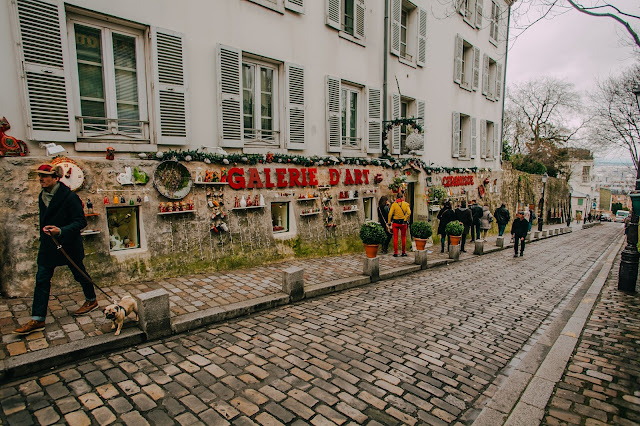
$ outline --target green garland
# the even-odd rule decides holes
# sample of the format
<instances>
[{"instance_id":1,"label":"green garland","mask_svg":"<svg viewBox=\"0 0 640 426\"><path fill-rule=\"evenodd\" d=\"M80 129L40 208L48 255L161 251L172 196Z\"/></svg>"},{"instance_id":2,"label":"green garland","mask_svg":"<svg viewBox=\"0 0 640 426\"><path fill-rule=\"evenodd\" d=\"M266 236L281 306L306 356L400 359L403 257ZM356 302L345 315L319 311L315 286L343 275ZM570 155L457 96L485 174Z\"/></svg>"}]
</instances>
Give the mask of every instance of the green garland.
<instances>
[{"instance_id":1,"label":"green garland","mask_svg":"<svg viewBox=\"0 0 640 426\"><path fill-rule=\"evenodd\" d=\"M364 166L371 165L394 169L401 169L410 164L418 167L423 170L429 175L433 173L472 173L490 171L492 170L475 167L462 168L456 167L436 167L428 166L422 159L412 158L363 158L328 156L310 156L283 154L231 154L223 155L203 152L198 150L169 150L167 151L147 154L146 159L160 161L169 160L189 162L196 161L227 166L269 164L289 164L308 167L317 166L356 165Z\"/></svg>"}]
</instances>

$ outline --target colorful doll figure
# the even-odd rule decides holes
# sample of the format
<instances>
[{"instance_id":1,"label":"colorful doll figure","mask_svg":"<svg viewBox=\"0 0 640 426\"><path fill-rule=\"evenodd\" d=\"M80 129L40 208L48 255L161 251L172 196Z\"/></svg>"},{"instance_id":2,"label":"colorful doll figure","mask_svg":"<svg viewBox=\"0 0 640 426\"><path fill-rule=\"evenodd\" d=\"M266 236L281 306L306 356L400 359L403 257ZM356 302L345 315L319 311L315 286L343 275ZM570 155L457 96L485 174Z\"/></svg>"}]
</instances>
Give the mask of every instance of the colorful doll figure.
<instances>
[{"instance_id":1,"label":"colorful doll figure","mask_svg":"<svg viewBox=\"0 0 640 426\"><path fill-rule=\"evenodd\" d=\"M87 199L87 205L86 203L87 209L88 214L93 214L93 204L90 199Z\"/></svg>"},{"instance_id":2,"label":"colorful doll figure","mask_svg":"<svg viewBox=\"0 0 640 426\"><path fill-rule=\"evenodd\" d=\"M109 204L109 198L106 196L105 195L103 202L105 204Z\"/></svg>"},{"instance_id":3,"label":"colorful doll figure","mask_svg":"<svg viewBox=\"0 0 640 426\"><path fill-rule=\"evenodd\" d=\"M119 204L119 199L117 195L114 195L113 202L113 204Z\"/></svg>"}]
</instances>

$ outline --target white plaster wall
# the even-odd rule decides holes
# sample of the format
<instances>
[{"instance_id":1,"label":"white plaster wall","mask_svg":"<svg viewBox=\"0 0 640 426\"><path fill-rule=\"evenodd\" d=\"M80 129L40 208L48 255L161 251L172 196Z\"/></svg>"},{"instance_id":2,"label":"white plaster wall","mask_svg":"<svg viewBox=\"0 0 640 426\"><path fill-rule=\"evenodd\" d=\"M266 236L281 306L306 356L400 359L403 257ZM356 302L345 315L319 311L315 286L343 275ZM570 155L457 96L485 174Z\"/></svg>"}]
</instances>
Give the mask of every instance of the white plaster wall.
<instances>
[{"instance_id":1,"label":"white plaster wall","mask_svg":"<svg viewBox=\"0 0 640 426\"><path fill-rule=\"evenodd\" d=\"M285 62L292 62L305 67L307 155L326 155L325 116L325 76L329 75L382 89L383 71L383 39L384 1L367 1L366 20L366 48L339 37L337 31L325 25L325 0L306 0L304 15L287 11L281 14L246 0L139 0L134 2L125 0L69 0L68 4L143 24L186 33L188 65L187 70L190 92L191 146L185 148L213 147L218 145L218 114L216 87L216 44L220 43ZM495 59L504 64L505 42L500 42L498 49L489 43L488 19L483 18L483 29L473 30L449 5L423 0L414 0L415 5L427 9L427 65L423 68L414 68L399 62L396 56L389 55L389 94L397 92L396 77L404 95L426 100L426 143L424 161L440 166L500 168L499 163L478 158L466 162L451 157L452 111L460 111L479 119L487 119L500 124L502 115L502 101L490 102L480 92L467 92L453 82L454 44L456 32ZM0 86L0 110L12 124L11 135L26 140L25 116L15 43L9 20L11 9L9 0L0 3L0 51L8 52L0 63L0 75L5 83ZM484 0L484 14L490 15L490 0ZM506 33L506 12L500 32L503 37ZM29 144L33 152L43 154L36 144ZM69 152L76 155L96 155L92 154Z\"/></svg>"}]
</instances>

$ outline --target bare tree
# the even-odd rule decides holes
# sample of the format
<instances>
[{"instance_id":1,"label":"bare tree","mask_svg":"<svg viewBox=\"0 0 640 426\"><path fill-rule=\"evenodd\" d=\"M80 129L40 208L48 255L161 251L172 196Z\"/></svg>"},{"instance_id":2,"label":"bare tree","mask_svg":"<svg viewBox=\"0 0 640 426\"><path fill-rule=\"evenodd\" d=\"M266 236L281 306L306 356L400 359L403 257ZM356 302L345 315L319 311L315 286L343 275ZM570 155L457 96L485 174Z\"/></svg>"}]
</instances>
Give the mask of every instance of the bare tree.
<instances>
[{"instance_id":1,"label":"bare tree","mask_svg":"<svg viewBox=\"0 0 640 426\"><path fill-rule=\"evenodd\" d=\"M628 152L633 162L636 172L639 170L640 120L640 113L634 90L640 86L640 65L636 65L616 76L609 77L608 79L598 83L596 91L591 95L591 108L593 112L594 119L590 125L592 138L599 149L616 148L622 148Z\"/></svg>"},{"instance_id":2,"label":"bare tree","mask_svg":"<svg viewBox=\"0 0 640 426\"><path fill-rule=\"evenodd\" d=\"M640 21L640 16L628 12L617 6L615 0L607 2L600 0L584 0L584 3L580 3L574 0L522 0L515 3L512 9L512 14L513 20L512 27L516 32L512 35L516 38L533 25L543 19L551 19L555 16L566 13L571 10L576 10L581 13L597 18L611 19L617 22L627 35L626 42L635 46L636 50L640 50L640 39L639 35Z\"/></svg>"}]
</instances>

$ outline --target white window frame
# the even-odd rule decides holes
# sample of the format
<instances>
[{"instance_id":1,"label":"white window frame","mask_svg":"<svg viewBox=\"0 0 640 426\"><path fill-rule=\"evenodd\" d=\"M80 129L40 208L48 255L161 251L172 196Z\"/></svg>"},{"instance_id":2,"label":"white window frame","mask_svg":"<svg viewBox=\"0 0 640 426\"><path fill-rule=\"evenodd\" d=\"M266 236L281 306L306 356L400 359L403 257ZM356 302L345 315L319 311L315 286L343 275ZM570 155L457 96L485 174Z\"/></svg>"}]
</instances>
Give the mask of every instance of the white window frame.
<instances>
[{"instance_id":1,"label":"white window frame","mask_svg":"<svg viewBox=\"0 0 640 426\"><path fill-rule=\"evenodd\" d=\"M148 94L147 83L150 73L147 66L148 48L145 41L147 37L147 30L127 26L73 13L67 13L67 27L70 55L74 114L78 123L77 129L79 142L89 140L93 142L102 141L106 143L115 141L129 143L151 144L149 120L149 114L151 98ZM75 24L98 29L101 31L103 78L105 96L106 118L109 127L108 132L85 132L82 125L82 117L77 55L75 39ZM123 135L118 133L117 116L117 106L112 37L114 33L136 38L136 68L138 92L138 102L139 120L141 124L140 136L133 137L134 134Z\"/></svg>"},{"instance_id":2,"label":"white window frame","mask_svg":"<svg viewBox=\"0 0 640 426\"><path fill-rule=\"evenodd\" d=\"M471 145L472 117L464 113L460 113L460 131L459 135L460 139L460 154L458 158L461 160L469 160L471 152Z\"/></svg>"},{"instance_id":3,"label":"white window frame","mask_svg":"<svg viewBox=\"0 0 640 426\"><path fill-rule=\"evenodd\" d=\"M490 57L489 58L488 83L488 87L487 98L488 99L495 101L497 100L496 95L496 89L497 67L497 62Z\"/></svg>"},{"instance_id":4,"label":"white window frame","mask_svg":"<svg viewBox=\"0 0 640 426\"><path fill-rule=\"evenodd\" d=\"M345 92L349 95L353 93L357 94L358 103L356 107L357 111L356 136L356 145L352 146L345 143L345 135L342 134L342 126L341 129L341 143L342 151L345 155L349 152L357 152L359 153L364 151L363 127L364 125L364 92L363 87L344 81L341 81L340 94L340 113L341 117L345 99L342 94ZM347 104L346 113L346 123L344 123L347 135L349 134L350 126L349 128L351 112L349 107Z\"/></svg>"},{"instance_id":5,"label":"white window frame","mask_svg":"<svg viewBox=\"0 0 640 426\"><path fill-rule=\"evenodd\" d=\"M467 41L463 41L463 50L461 58L462 60L462 77L461 81L460 86L468 90L471 90L473 77L473 46L469 43Z\"/></svg>"},{"instance_id":6,"label":"white window frame","mask_svg":"<svg viewBox=\"0 0 640 426\"><path fill-rule=\"evenodd\" d=\"M246 130L243 123L243 131L242 135L243 147L261 147L266 146L276 148L280 148L282 144L282 140L280 132L280 109L282 106L280 102L280 80L282 77L282 64L269 62L254 57L249 55L243 55L241 67L241 82L244 83L242 76L243 67L248 64L254 66L254 122L256 134L256 138L246 138ZM272 96L272 108L273 114L272 118L273 128L272 133L273 139L267 139L262 135L261 122L261 91L259 85L260 68L268 68L273 71ZM243 104L241 104L242 121L244 124L244 111ZM240 90L244 91L244 85Z\"/></svg>"},{"instance_id":7,"label":"white window frame","mask_svg":"<svg viewBox=\"0 0 640 426\"><path fill-rule=\"evenodd\" d=\"M364 47L365 46L366 22L366 7L365 0L324 0L326 3L326 24L331 27L337 30L341 38L348 40ZM353 28L353 35L345 30L345 9L346 1L353 2L354 17Z\"/></svg>"},{"instance_id":8,"label":"white window frame","mask_svg":"<svg viewBox=\"0 0 640 426\"><path fill-rule=\"evenodd\" d=\"M253 3L255 3L264 7L272 10L281 14L284 14L284 8L285 10L284 1L282 0L247 0Z\"/></svg>"},{"instance_id":9,"label":"white window frame","mask_svg":"<svg viewBox=\"0 0 640 426\"><path fill-rule=\"evenodd\" d=\"M458 11L463 18L464 21L473 28L477 29L481 28L482 22L482 14L483 0L460 0L459 2Z\"/></svg>"},{"instance_id":10,"label":"white window frame","mask_svg":"<svg viewBox=\"0 0 640 426\"><path fill-rule=\"evenodd\" d=\"M496 1L492 1L491 4L492 7L490 23L489 24L490 30L489 41L496 46L498 42L499 26L500 12L500 8Z\"/></svg>"}]
</instances>

